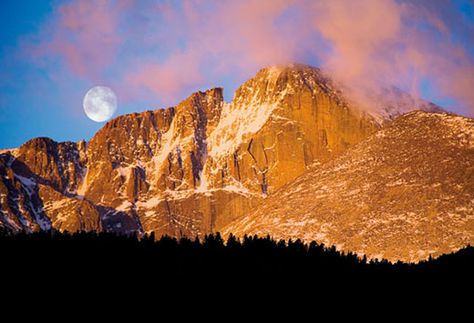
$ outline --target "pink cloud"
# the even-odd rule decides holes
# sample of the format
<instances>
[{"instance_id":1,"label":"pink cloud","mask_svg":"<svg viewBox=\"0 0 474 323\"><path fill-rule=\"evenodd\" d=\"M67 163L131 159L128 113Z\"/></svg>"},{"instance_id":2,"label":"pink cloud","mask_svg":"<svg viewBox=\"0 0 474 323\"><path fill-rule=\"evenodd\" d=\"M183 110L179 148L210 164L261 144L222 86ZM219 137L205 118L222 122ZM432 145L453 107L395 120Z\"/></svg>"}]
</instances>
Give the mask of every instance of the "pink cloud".
<instances>
[{"instance_id":1,"label":"pink cloud","mask_svg":"<svg viewBox=\"0 0 474 323\"><path fill-rule=\"evenodd\" d=\"M133 87L144 88L153 91L159 95L162 102L168 102L168 104L176 103L176 97L180 95L183 88L191 87L203 81L202 75L199 70L199 65L200 61L190 53L175 53L168 59L161 63L151 63L141 64L138 69L127 75L125 80L128 85Z\"/></svg>"},{"instance_id":2,"label":"pink cloud","mask_svg":"<svg viewBox=\"0 0 474 323\"><path fill-rule=\"evenodd\" d=\"M467 55L465 49L450 41L450 28L442 18L440 12L445 7L422 3L390 0L326 1L283 0L268 2L248 0L244 1L222 1L214 3L211 11L207 2L186 2L184 8L172 9L167 12L171 37L186 37L186 46L171 54L175 56L159 63L152 73L140 73L138 78L132 69L130 80L140 79L142 84L162 95L167 89L173 93L180 93L180 88L201 82L208 75L234 72L250 75L257 69L266 66L314 58L339 81L347 85L353 98L369 108L375 105L370 100L374 91L380 91L381 86L395 85L409 91L416 96L420 94L421 81L425 78L432 80L440 96L451 96L472 110L474 99L470 89L473 85L472 58ZM202 68L198 70L191 69L191 78L182 79L184 74L179 67L188 65L186 59ZM330 52L321 50L322 42L313 35L318 34L333 48ZM299 19L280 19L290 11L303 13ZM170 83L166 85L154 79L161 73L165 74Z\"/></svg>"},{"instance_id":3,"label":"pink cloud","mask_svg":"<svg viewBox=\"0 0 474 323\"><path fill-rule=\"evenodd\" d=\"M43 37L47 39L42 41L34 51L44 56L57 57L61 58L70 70L82 77L98 76L102 70L113 63L118 49L123 41L117 31L120 10L113 6L113 2L106 0L99 0L95 1L81 1L64 4L57 8L55 18L46 27L43 31Z\"/></svg>"},{"instance_id":4,"label":"pink cloud","mask_svg":"<svg viewBox=\"0 0 474 323\"><path fill-rule=\"evenodd\" d=\"M167 24L167 37L174 38L185 37L187 45L183 48L178 48L166 59L160 62L148 63L131 70L126 79L134 86L144 86L161 96L174 97L184 88L198 85L205 80L206 75L225 73L233 71L247 75L259 68L272 64L289 63L292 59L295 41L298 37L289 38L278 34L278 26L274 24L275 20L288 6L289 1L274 1L270 3L259 1L229 1L217 2L211 11L203 2L198 1L192 2L184 2L182 12L168 7L166 11L156 12L162 15Z\"/></svg>"},{"instance_id":5,"label":"pink cloud","mask_svg":"<svg viewBox=\"0 0 474 323\"><path fill-rule=\"evenodd\" d=\"M403 87L417 97L420 93L421 80L429 78L436 86L437 91L442 95L453 97L474 111L474 100L473 91L469 90L474 84L473 72L474 64L463 48L452 42L448 26L437 16L438 12L415 3L402 3L391 0L369 0L349 1L334 0L332 1L316 2L312 5L314 26L332 46L333 52L329 55L321 56L322 64L333 76L351 89L355 99L369 107L374 105L368 94L381 90L381 85L394 85Z\"/></svg>"},{"instance_id":6,"label":"pink cloud","mask_svg":"<svg viewBox=\"0 0 474 323\"><path fill-rule=\"evenodd\" d=\"M91 0L61 5L47 29L53 35L47 40L43 40L38 47L39 56L60 57L71 71L88 80L101 80L107 70L115 71L113 82L123 91L129 100L134 100L146 90L156 98L171 104L188 95L187 91L211 84L220 85L222 78L232 76L239 79L249 77L259 68L270 65L294 62L318 62L323 68L348 87L354 99L370 108L372 94L387 85L396 85L418 96L423 79L430 79L438 95L454 98L462 106L474 113L474 68L473 57L464 44L455 41L453 35L467 27L459 22L459 15L449 2L378 0L343 1L289 0L192 1L159 3L123 0L119 1Z\"/></svg>"}]
</instances>

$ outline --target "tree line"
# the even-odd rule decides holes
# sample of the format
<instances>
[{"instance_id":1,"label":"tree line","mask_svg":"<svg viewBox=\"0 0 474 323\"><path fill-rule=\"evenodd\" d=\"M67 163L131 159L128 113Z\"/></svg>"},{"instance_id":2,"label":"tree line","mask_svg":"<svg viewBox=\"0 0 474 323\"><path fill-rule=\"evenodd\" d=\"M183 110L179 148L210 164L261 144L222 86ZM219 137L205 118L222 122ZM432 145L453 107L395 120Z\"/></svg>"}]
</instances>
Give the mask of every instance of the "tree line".
<instances>
[{"instance_id":1,"label":"tree line","mask_svg":"<svg viewBox=\"0 0 474 323\"><path fill-rule=\"evenodd\" d=\"M452 277L456 279L467 278L472 282L474 269L474 248L469 246L454 253L413 264L399 262L391 263L385 260L369 260L352 253L342 253L331 247L313 242L306 244L299 240L277 241L270 237L246 236L239 240L232 235L225 241L219 233L206 235L202 238L175 238L166 236L156 239L153 233L140 236L133 234L128 236L105 232L73 232L43 231L31 233L12 233L0 229L0 256L2 277L23 275L35 280L58 281L92 281L104 285L144 283L161 284L213 284L226 281L237 282L277 283L290 282L321 285L348 283L377 282L379 278L390 285L400 281L427 282Z\"/></svg>"}]
</instances>

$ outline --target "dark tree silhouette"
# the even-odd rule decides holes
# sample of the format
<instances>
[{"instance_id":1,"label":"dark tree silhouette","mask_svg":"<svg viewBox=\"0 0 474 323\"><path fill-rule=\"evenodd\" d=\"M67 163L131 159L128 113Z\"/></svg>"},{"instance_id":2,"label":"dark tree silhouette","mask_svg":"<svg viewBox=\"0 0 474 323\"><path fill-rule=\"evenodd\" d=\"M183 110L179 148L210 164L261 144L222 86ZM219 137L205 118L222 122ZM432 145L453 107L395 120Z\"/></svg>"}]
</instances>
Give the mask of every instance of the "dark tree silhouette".
<instances>
[{"instance_id":1,"label":"dark tree silhouette","mask_svg":"<svg viewBox=\"0 0 474 323\"><path fill-rule=\"evenodd\" d=\"M199 285L205 287L228 286L229 282L237 285L251 282L257 286L278 286L284 284L299 284L321 288L330 286L334 291L341 287L358 289L361 285L390 290L403 285L412 288L426 284L458 281L463 286L472 285L474 268L474 248L467 247L454 253L414 264L372 260L349 253L339 253L334 246L329 247L313 242L305 245L301 240L275 241L270 237L244 236L241 240L232 235L225 242L219 233L206 235L201 239L176 238L165 236L156 241L154 233L139 236L135 234L127 236L104 232L91 232L61 233L56 231L28 233L13 233L0 228L0 275L11 284L18 280L48 284L56 282L63 284L91 284L110 288L118 286L150 285L159 288L167 286L182 288Z\"/></svg>"}]
</instances>

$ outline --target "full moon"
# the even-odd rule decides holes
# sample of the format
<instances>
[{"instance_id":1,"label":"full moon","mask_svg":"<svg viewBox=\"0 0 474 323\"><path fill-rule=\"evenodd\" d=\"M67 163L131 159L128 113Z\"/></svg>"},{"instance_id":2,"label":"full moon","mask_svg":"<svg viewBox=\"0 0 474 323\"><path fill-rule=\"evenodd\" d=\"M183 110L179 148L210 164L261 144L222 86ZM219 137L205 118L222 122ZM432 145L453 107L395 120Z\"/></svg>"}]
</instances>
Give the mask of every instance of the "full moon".
<instances>
[{"instance_id":1,"label":"full moon","mask_svg":"<svg viewBox=\"0 0 474 323\"><path fill-rule=\"evenodd\" d=\"M83 102L83 107L86 114L90 119L96 122L102 122L106 121L112 117L115 112L117 108L117 98L114 92L110 88L103 86L95 86L88 91L84 97Z\"/></svg>"}]
</instances>

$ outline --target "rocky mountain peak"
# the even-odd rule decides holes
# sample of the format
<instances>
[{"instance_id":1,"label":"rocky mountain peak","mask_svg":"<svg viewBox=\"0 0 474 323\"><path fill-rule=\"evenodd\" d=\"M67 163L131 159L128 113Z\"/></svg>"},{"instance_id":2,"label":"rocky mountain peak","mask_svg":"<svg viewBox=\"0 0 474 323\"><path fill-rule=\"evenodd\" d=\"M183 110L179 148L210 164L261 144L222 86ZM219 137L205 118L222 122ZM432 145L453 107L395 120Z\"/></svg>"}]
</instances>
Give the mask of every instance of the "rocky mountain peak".
<instances>
[{"instance_id":1,"label":"rocky mountain peak","mask_svg":"<svg viewBox=\"0 0 474 323\"><path fill-rule=\"evenodd\" d=\"M49 138L44 137L40 137L29 140L21 146L16 154L16 162L19 172L26 176L32 176L42 183L47 183L65 194L74 192L79 184L83 166L84 166L85 148L84 143L64 142L58 143Z\"/></svg>"},{"instance_id":2,"label":"rocky mountain peak","mask_svg":"<svg viewBox=\"0 0 474 323\"><path fill-rule=\"evenodd\" d=\"M59 143L46 139L36 139L21 147L17 160L31 169L31 180L49 192L42 195L56 200L61 196L72 198L87 204L87 208L94 206L101 218L101 229L121 231L155 231L174 235L185 234L195 235L215 230L229 221L247 212L253 205L288 181L304 172L312 163L323 162L372 133L378 127L369 119L363 119L341 104L330 91L329 82L318 69L300 65L264 68L238 89L232 102L224 102L221 87L193 94L174 107L124 115L111 120L87 143ZM64 209L62 205L75 205L70 199L61 204L48 204L48 214L55 214ZM52 223L65 227L65 222L52 219Z\"/></svg>"},{"instance_id":3,"label":"rocky mountain peak","mask_svg":"<svg viewBox=\"0 0 474 323\"><path fill-rule=\"evenodd\" d=\"M236 92L234 102L238 103L247 100L254 100L271 101L282 94L291 94L298 90L305 89L309 91L321 91L335 99L342 101L342 97L335 89L334 82L318 68L302 64L291 64L287 65L272 66L261 69L255 76L243 84Z\"/></svg>"},{"instance_id":4,"label":"rocky mountain peak","mask_svg":"<svg viewBox=\"0 0 474 323\"><path fill-rule=\"evenodd\" d=\"M231 103L224 102L222 87L194 93L173 107L123 115L108 122L89 142L61 143L45 138L31 140L18 149L5 151L0 164L0 224L15 229L35 230L52 227L62 230L105 230L119 232L155 232L161 234L194 236L221 230L226 225L248 214L260 203L265 203L282 187L315 167L327 164L380 129L383 125L370 115L359 113L359 109L346 101L340 89L319 69L304 65L266 67L238 88Z\"/></svg>"}]
</instances>

